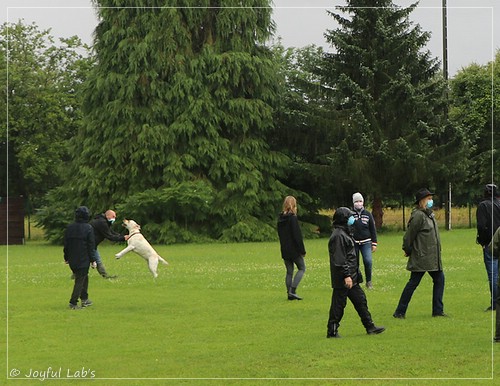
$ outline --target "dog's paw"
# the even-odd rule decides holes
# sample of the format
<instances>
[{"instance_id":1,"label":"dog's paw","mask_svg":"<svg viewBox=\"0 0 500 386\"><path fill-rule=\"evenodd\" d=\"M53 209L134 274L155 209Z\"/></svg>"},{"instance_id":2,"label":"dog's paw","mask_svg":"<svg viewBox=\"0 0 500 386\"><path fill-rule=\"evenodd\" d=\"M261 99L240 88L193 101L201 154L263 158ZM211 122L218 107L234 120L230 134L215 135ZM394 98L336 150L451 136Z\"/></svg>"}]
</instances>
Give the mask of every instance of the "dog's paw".
<instances>
[{"instance_id":1,"label":"dog's paw","mask_svg":"<svg viewBox=\"0 0 500 386\"><path fill-rule=\"evenodd\" d=\"M115 254L115 258L118 259L119 259L123 256L119 254Z\"/></svg>"}]
</instances>

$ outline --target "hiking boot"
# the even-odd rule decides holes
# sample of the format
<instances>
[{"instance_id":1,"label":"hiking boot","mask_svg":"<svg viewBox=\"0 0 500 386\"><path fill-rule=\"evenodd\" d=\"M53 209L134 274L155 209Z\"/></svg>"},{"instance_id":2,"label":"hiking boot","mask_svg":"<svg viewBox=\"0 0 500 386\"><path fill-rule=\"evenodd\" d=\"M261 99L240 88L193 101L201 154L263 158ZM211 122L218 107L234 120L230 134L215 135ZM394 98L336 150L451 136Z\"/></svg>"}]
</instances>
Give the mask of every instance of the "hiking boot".
<instances>
[{"instance_id":1,"label":"hiking boot","mask_svg":"<svg viewBox=\"0 0 500 386\"><path fill-rule=\"evenodd\" d=\"M373 324L373 325L367 328L366 327L367 334L371 335L378 334L379 334L385 331L385 327L382 326L378 327Z\"/></svg>"},{"instance_id":2,"label":"hiking boot","mask_svg":"<svg viewBox=\"0 0 500 386\"><path fill-rule=\"evenodd\" d=\"M90 299L86 299L81 301L81 306L82 308L91 306L93 303Z\"/></svg>"},{"instance_id":3,"label":"hiking boot","mask_svg":"<svg viewBox=\"0 0 500 386\"><path fill-rule=\"evenodd\" d=\"M76 304L69 303L69 309L74 310L78 310L83 308L81 307Z\"/></svg>"}]
</instances>

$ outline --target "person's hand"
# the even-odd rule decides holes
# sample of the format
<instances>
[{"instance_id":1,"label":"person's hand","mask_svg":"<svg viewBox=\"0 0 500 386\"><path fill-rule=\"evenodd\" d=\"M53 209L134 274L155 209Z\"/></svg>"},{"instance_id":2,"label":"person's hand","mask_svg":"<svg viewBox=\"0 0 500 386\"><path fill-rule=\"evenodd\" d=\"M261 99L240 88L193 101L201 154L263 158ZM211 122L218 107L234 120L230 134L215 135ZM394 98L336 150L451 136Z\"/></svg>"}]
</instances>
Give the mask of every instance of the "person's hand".
<instances>
[{"instance_id":1,"label":"person's hand","mask_svg":"<svg viewBox=\"0 0 500 386\"><path fill-rule=\"evenodd\" d=\"M97 264L94 260L92 263L91 261L91 266L93 269L97 267Z\"/></svg>"},{"instance_id":2,"label":"person's hand","mask_svg":"<svg viewBox=\"0 0 500 386\"><path fill-rule=\"evenodd\" d=\"M372 252L375 252L377 250L377 246L376 245L372 245Z\"/></svg>"},{"instance_id":3,"label":"person's hand","mask_svg":"<svg viewBox=\"0 0 500 386\"><path fill-rule=\"evenodd\" d=\"M352 278L350 277L346 277L344 280L345 286L346 288L351 289L353 285Z\"/></svg>"}]
</instances>

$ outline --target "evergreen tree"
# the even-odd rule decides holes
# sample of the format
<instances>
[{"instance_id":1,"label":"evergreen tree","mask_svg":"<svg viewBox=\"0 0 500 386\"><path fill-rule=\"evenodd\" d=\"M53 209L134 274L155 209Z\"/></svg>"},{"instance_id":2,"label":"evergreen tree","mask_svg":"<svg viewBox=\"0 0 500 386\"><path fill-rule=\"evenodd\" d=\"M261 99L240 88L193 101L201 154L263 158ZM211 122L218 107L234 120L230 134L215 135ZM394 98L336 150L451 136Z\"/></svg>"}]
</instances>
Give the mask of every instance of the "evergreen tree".
<instances>
[{"instance_id":1,"label":"evergreen tree","mask_svg":"<svg viewBox=\"0 0 500 386\"><path fill-rule=\"evenodd\" d=\"M354 191L361 191L373 198L373 213L378 226L383 224L382 198L393 196L411 196L418 187L429 186L436 188L437 180L446 164L448 174L456 164L457 158L450 157L460 154L457 150L461 143L462 134L446 124L444 112L446 85L440 73L439 62L431 57L425 46L430 37L429 33L422 31L419 25L413 25L408 17L417 4L404 8L397 7L389 0L349 0L346 7L338 7L340 14L330 13L341 27L335 30L329 30L325 35L335 51L327 55L323 67L323 74L326 85L334 95L336 108L343 119L340 127L335 132L335 138L331 156L333 165L337 171L335 175L335 192L346 201ZM451 138L458 138L456 143L451 143Z\"/></svg>"},{"instance_id":2,"label":"evergreen tree","mask_svg":"<svg viewBox=\"0 0 500 386\"><path fill-rule=\"evenodd\" d=\"M325 156L330 152L332 127L336 126L338 120L322 87L319 70L324 54L323 48L312 45L301 48L291 48L285 49L279 44L273 47L277 62L281 63L282 78L284 80L282 96L276 110L276 131L270 141L273 147L282 151L290 158L291 162L285 181L286 185L306 193L315 199L299 199L303 206L306 201L313 201L315 205L308 205L312 210L326 207L331 201L330 183L332 171L332 166Z\"/></svg>"},{"instance_id":3,"label":"evergreen tree","mask_svg":"<svg viewBox=\"0 0 500 386\"><path fill-rule=\"evenodd\" d=\"M96 4L100 21L95 33L95 52L97 65L86 83L84 110L86 124L75 142L75 160L72 170L72 177L55 197L66 196L65 201L86 203L94 212L117 206L122 215L132 217L151 231L156 242L191 241L201 236L226 240L261 240L275 237L274 220L284 194L284 187L277 180L285 164L285 158L270 150L266 139L273 128L273 106L277 99L278 79L271 53L265 44L273 30L269 1L201 0L196 2L196 8L189 8L191 1L136 1L131 9L125 1L97 0Z\"/></svg>"},{"instance_id":4,"label":"evergreen tree","mask_svg":"<svg viewBox=\"0 0 500 386\"><path fill-rule=\"evenodd\" d=\"M500 136L499 131L494 129L500 126L500 50L497 50L495 60L485 65L472 64L462 69L450 82L451 89L450 96L451 105L450 110L450 119L457 127L461 127L466 134L470 151L468 177L465 181L468 185L464 188L466 193L480 192L483 185L491 182L500 183L500 171L498 167L496 149L500 149Z\"/></svg>"}]
</instances>

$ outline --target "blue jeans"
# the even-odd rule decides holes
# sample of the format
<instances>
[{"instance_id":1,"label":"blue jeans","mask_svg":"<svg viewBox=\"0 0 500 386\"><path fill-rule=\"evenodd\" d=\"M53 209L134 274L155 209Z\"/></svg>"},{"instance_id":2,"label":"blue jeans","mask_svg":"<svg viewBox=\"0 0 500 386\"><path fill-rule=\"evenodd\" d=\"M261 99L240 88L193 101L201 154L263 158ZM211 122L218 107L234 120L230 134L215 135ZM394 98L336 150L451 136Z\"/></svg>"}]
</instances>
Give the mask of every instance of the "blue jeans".
<instances>
[{"instance_id":1,"label":"blue jeans","mask_svg":"<svg viewBox=\"0 0 500 386\"><path fill-rule=\"evenodd\" d=\"M355 243L355 251L359 258L359 253L361 252L362 257L364 266L365 274L365 278L366 282L368 282L372 281L372 245L371 241L366 243L362 244Z\"/></svg>"},{"instance_id":2,"label":"blue jeans","mask_svg":"<svg viewBox=\"0 0 500 386\"><path fill-rule=\"evenodd\" d=\"M490 290L491 298L491 305L494 309L495 305L495 302L498 296L498 287L497 285L499 273L499 268L498 259L494 259L490 253L488 252L486 248L483 248L484 262L488 278Z\"/></svg>"},{"instance_id":3,"label":"blue jeans","mask_svg":"<svg viewBox=\"0 0 500 386\"><path fill-rule=\"evenodd\" d=\"M94 252L94 257L97 264L101 264L102 262L100 255L97 249L95 249Z\"/></svg>"},{"instance_id":4,"label":"blue jeans","mask_svg":"<svg viewBox=\"0 0 500 386\"><path fill-rule=\"evenodd\" d=\"M443 271L427 271L433 280L432 314L434 315L443 313L444 309L443 302L443 298L445 282L445 279ZM412 296L426 272L411 272L410 278L403 291L396 310L394 314L405 315Z\"/></svg>"}]
</instances>

